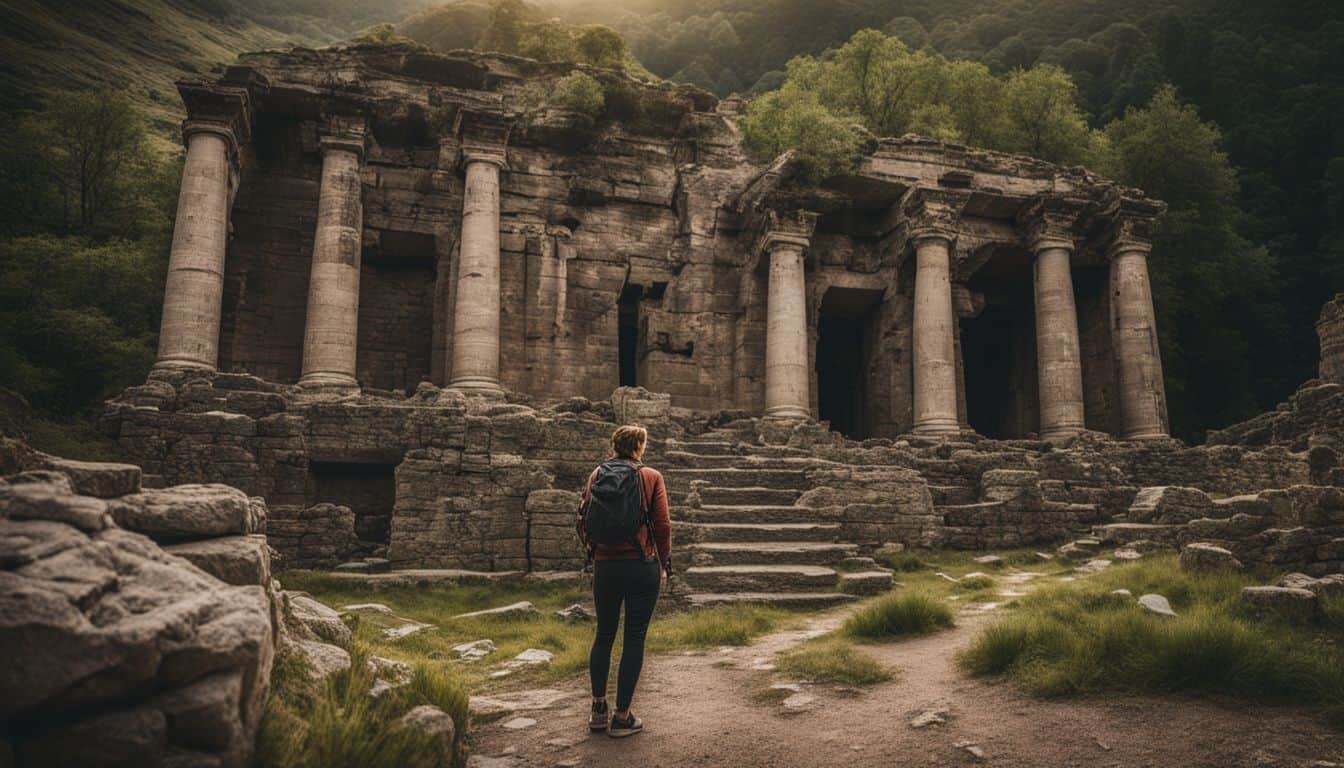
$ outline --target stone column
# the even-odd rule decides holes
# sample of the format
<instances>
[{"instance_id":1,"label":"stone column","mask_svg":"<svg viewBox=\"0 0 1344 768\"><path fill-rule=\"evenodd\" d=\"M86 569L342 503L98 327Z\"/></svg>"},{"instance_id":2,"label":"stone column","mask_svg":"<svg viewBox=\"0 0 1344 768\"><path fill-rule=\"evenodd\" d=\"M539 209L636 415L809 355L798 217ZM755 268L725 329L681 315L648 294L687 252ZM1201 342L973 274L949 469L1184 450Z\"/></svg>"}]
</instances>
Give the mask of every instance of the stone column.
<instances>
[{"instance_id":1,"label":"stone column","mask_svg":"<svg viewBox=\"0 0 1344 768\"><path fill-rule=\"evenodd\" d=\"M1120 239L1110 247L1110 308L1113 352L1116 362L1119 408L1121 419L1121 437L1128 439L1167 437L1165 395L1147 261L1151 245L1144 241Z\"/></svg>"},{"instance_id":2,"label":"stone column","mask_svg":"<svg viewBox=\"0 0 1344 768\"><path fill-rule=\"evenodd\" d=\"M502 391L499 383L500 327L500 216L499 171L506 166L503 148L494 151L480 150L465 150L463 161L466 173L452 345L452 366L449 387L459 390L490 393Z\"/></svg>"},{"instance_id":3,"label":"stone column","mask_svg":"<svg viewBox=\"0 0 1344 768\"><path fill-rule=\"evenodd\" d=\"M959 432L956 353L954 333L955 316L953 310L950 278L952 235L940 230L928 230L911 235L917 259L916 270L913 328L914 433L929 435L952 434Z\"/></svg>"},{"instance_id":4,"label":"stone column","mask_svg":"<svg viewBox=\"0 0 1344 768\"><path fill-rule=\"evenodd\" d=\"M364 147L362 138L326 137L320 142L323 161L317 221L312 255L300 387L319 389L357 389L356 369L359 293L363 224L361 181L360 171Z\"/></svg>"},{"instance_id":5,"label":"stone column","mask_svg":"<svg viewBox=\"0 0 1344 768\"><path fill-rule=\"evenodd\" d=\"M1036 336L1038 369L1038 385L1041 439L1058 442L1078 434L1085 428L1081 357L1078 324L1070 262L1073 246L1071 241L1056 239L1038 239L1032 244L1036 255L1034 271Z\"/></svg>"},{"instance_id":6,"label":"stone column","mask_svg":"<svg viewBox=\"0 0 1344 768\"><path fill-rule=\"evenodd\" d=\"M156 369L200 369L212 371L217 369L224 268L228 236L232 186L237 168L238 146L233 131L223 124L189 120L182 129L187 147L166 282Z\"/></svg>"},{"instance_id":7,"label":"stone column","mask_svg":"<svg viewBox=\"0 0 1344 768\"><path fill-rule=\"evenodd\" d=\"M769 258L765 368L765 416L769 418L807 419L811 417L810 403L808 337L803 253L809 242L807 238L791 234L769 233L763 246Z\"/></svg>"}]
</instances>

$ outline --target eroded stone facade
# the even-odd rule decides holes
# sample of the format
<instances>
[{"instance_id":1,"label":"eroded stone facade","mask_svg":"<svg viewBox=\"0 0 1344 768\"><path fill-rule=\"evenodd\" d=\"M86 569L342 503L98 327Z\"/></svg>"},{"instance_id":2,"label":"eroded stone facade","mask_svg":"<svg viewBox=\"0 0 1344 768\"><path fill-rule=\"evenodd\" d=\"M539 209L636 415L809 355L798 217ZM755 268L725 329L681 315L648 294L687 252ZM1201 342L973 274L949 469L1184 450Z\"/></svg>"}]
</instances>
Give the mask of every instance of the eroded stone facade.
<instances>
[{"instance_id":1,"label":"eroded stone facade","mask_svg":"<svg viewBox=\"0 0 1344 768\"><path fill-rule=\"evenodd\" d=\"M1181 485L1232 495L1323 481L1339 461L1294 444L1189 448L1166 437L1166 409L1147 263L1147 227L1162 205L1079 169L911 137L874 141L855 170L809 190L794 184L791 154L763 167L745 157L734 122L737 107L690 87L639 83L616 73L579 67L602 83L607 105L598 119L537 106L537 96L575 68L481 53L434 54L405 46L375 45L248 55L219 75L186 83L188 161L168 281L161 360L147 382L110 403L104 424L152 483L223 481L270 502L270 540L290 567L370 566L555 571L582 564L569 526L583 482L617 423L645 423L654 435L651 462L665 469L690 589L702 601L789 591L794 603L821 604L835 598L836 566L890 545L980 548L1043 544L1099 526L1123 525L1142 486Z\"/></svg>"}]
</instances>

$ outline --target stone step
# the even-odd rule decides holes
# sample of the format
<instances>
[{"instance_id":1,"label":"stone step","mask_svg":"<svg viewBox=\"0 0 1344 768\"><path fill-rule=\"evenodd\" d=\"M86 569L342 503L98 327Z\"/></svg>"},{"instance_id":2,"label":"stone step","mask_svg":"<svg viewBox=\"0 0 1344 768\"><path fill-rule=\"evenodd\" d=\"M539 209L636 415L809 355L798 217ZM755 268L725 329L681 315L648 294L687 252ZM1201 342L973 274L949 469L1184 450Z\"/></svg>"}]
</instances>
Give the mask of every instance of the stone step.
<instances>
[{"instance_id":1,"label":"stone step","mask_svg":"<svg viewBox=\"0 0 1344 768\"><path fill-rule=\"evenodd\" d=\"M975 503L979 498L978 490L975 486L957 485L930 484L928 487L934 504L939 506L948 505L959 505Z\"/></svg>"},{"instance_id":2,"label":"stone step","mask_svg":"<svg viewBox=\"0 0 1344 768\"><path fill-rule=\"evenodd\" d=\"M665 450L687 453L702 456L739 455L735 443L719 440L696 440L668 439L665 444Z\"/></svg>"},{"instance_id":3,"label":"stone step","mask_svg":"<svg viewBox=\"0 0 1344 768\"><path fill-rule=\"evenodd\" d=\"M854 600L854 595L837 592L733 592L721 593L698 592L685 595L684 600L689 606L695 608L744 603L766 605L779 608L813 610L830 607Z\"/></svg>"},{"instance_id":4,"label":"stone step","mask_svg":"<svg viewBox=\"0 0 1344 768\"><path fill-rule=\"evenodd\" d=\"M840 525L836 523L808 522L794 523L693 523L678 520L673 523L674 539L694 542L755 542L800 541L825 542L835 541L840 533Z\"/></svg>"},{"instance_id":5,"label":"stone step","mask_svg":"<svg viewBox=\"0 0 1344 768\"><path fill-rule=\"evenodd\" d=\"M856 553L858 549L857 545L828 542L780 541L768 542L707 542L688 545L685 549L689 554L690 561L698 565L832 565Z\"/></svg>"},{"instance_id":6,"label":"stone step","mask_svg":"<svg viewBox=\"0 0 1344 768\"><path fill-rule=\"evenodd\" d=\"M745 524L768 523L832 523L837 521L819 510L806 507L799 507L788 504L756 504L734 505L713 504L697 508L674 506L672 515L677 520L694 523L726 523Z\"/></svg>"},{"instance_id":7,"label":"stone step","mask_svg":"<svg viewBox=\"0 0 1344 768\"><path fill-rule=\"evenodd\" d=\"M689 490L691 481L700 480L708 482L713 488L757 488L799 490L806 488L808 482L805 473L798 469L735 468L704 469L696 468L689 469L677 468L664 470L663 475L669 490Z\"/></svg>"},{"instance_id":8,"label":"stone step","mask_svg":"<svg viewBox=\"0 0 1344 768\"><path fill-rule=\"evenodd\" d=\"M849 594L862 595L878 594L889 590L894 583L892 571L885 569L850 571L839 572L838 590Z\"/></svg>"},{"instance_id":9,"label":"stone step","mask_svg":"<svg viewBox=\"0 0 1344 768\"><path fill-rule=\"evenodd\" d=\"M1112 523L1092 527L1092 535L1106 545L1121 545L1142 540L1149 540L1161 543L1175 543L1177 533L1181 526L1171 525L1134 523Z\"/></svg>"},{"instance_id":10,"label":"stone step","mask_svg":"<svg viewBox=\"0 0 1344 768\"><path fill-rule=\"evenodd\" d=\"M686 583L696 591L717 592L816 592L836 589L837 573L833 568L814 565L727 565L723 566L691 566L682 573Z\"/></svg>"},{"instance_id":11,"label":"stone step","mask_svg":"<svg viewBox=\"0 0 1344 768\"><path fill-rule=\"evenodd\" d=\"M775 488L756 486L744 486L726 487L712 486L701 490L701 503L705 505L793 505L802 493L797 489Z\"/></svg>"}]
</instances>

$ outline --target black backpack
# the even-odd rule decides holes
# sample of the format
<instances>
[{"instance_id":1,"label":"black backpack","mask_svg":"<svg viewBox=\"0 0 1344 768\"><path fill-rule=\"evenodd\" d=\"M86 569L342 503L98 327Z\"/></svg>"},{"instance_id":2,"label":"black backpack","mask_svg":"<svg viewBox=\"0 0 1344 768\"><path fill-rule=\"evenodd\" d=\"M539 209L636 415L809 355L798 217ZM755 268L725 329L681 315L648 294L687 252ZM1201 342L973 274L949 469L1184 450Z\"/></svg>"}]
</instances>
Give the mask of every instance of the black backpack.
<instances>
[{"instance_id":1,"label":"black backpack","mask_svg":"<svg viewBox=\"0 0 1344 768\"><path fill-rule=\"evenodd\" d=\"M641 465L614 459L603 462L597 469L589 488L588 499L580 511L588 545L598 544L609 545L629 543L641 550L637 535L641 526L648 525L652 542L652 528L638 476Z\"/></svg>"}]
</instances>

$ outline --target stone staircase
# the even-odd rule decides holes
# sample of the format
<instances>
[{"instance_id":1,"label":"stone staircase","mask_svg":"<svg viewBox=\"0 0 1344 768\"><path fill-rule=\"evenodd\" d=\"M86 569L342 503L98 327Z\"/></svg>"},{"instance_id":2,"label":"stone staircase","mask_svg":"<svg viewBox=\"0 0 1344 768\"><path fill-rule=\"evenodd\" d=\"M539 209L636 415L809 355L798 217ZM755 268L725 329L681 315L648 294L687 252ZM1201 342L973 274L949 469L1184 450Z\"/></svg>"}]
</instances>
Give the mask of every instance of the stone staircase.
<instances>
[{"instance_id":1,"label":"stone staircase","mask_svg":"<svg viewBox=\"0 0 1344 768\"><path fill-rule=\"evenodd\" d=\"M658 460L671 500L679 595L691 606L748 602L790 607L823 607L853 599L852 591L873 592L891 585L891 574L859 554L859 546L840 542L841 524L821 511L796 504L809 485L807 469L829 464L804 450L744 442L738 432L718 429L697 437L667 441Z\"/></svg>"}]
</instances>

